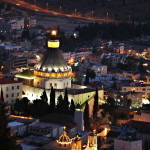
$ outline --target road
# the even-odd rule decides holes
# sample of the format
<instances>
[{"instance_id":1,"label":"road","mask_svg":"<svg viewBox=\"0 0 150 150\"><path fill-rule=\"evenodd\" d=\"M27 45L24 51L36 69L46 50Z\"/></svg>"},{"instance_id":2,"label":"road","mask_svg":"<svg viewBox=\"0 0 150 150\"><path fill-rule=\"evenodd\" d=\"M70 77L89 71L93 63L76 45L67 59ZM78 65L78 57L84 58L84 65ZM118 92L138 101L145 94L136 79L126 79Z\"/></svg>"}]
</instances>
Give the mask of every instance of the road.
<instances>
[{"instance_id":1,"label":"road","mask_svg":"<svg viewBox=\"0 0 150 150\"><path fill-rule=\"evenodd\" d=\"M108 18L107 19L101 18L90 17L78 15L79 16L72 14L66 14L59 12L53 11L46 9L44 9L33 4L30 4L24 1L20 0L0 0L2 1L6 3L7 3L18 6L18 7L33 11L39 12L43 13L56 15L61 16L67 17L69 18L73 18L85 20L91 21L106 22L110 22L119 23L120 21L113 20Z\"/></svg>"}]
</instances>

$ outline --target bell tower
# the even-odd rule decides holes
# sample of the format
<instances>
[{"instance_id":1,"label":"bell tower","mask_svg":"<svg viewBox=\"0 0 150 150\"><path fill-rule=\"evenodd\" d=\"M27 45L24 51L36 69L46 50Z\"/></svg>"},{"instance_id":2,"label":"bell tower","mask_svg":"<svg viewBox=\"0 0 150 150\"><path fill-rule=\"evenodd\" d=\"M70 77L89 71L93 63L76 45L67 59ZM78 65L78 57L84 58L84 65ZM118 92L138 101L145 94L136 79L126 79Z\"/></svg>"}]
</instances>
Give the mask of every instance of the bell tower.
<instances>
[{"instance_id":1,"label":"bell tower","mask_svg":"<svg viewBox=\"0 0 150 150\"><path fill-rule=\"evenodd\" d=\"M82 150L82 143L81 138L77 135L76 137L72 139L71 148L71 150Z\"/></svg>"},{"instance_id":2,"label":"bell tower","mask_svg":"<svg viewBox=\"0 0 150 150\"><path fill-rule=\"evenodd\" d=\"M87 146L85 150L97 150L97 139L96 130L93 130L93 134L92 132L88 137L88 141Z\"/></svg>"}]
</instances>

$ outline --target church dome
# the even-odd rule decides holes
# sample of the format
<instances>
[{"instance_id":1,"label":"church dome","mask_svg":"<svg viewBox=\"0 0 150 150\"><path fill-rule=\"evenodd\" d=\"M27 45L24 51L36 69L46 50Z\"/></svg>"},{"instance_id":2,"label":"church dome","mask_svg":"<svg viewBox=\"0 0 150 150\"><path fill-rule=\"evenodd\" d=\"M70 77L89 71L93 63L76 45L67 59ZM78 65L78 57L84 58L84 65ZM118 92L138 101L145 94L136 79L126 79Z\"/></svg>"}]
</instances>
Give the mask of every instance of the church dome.
<instances>
[{"instance_id":1,"label":"church dome","mask_svg":"<svg viewBox=\"0 0 150 150\"><path fill-rule=\"evenodd\" d=\"M60 44L58 39L57 32L56 30L52 30L50 34L50 37L48 41L47 42L47 50L45 54L41 60L39 61L38 65L36 65L34 73L35 76L48 77L52 78L55 77L65 77L72 76L72 71L71 67L67 64L65 60L61 54L59 50L59 46Z\"/></svg>"},{"instance_id":2,"label":"church dome","mask_svg":"<svg viewBox=\"0 0 150 150\"><path fill-rule=\"evenodd\" d=\"M71 144L71 140L67 134L65 130L66 128L65 126L64 129L63 133L59 138L57 141L58 144L60 144L60 146L64 146L69 145Z\"/></svg>"},{"instance_id":3,"label":"church dome","mask_svg":"<svg viewBox=\"0 0 150 150\"><path fill-rule=\"evenodd\" d=\"M48 48L44 56L40 61L36 68L38 70L45 72L58 72L56 73L61 72L59 73L63 72L66 72L71 71L71 67L67 64L60 52L59 49L52 48Z\"/></svg>"}]
</instances>

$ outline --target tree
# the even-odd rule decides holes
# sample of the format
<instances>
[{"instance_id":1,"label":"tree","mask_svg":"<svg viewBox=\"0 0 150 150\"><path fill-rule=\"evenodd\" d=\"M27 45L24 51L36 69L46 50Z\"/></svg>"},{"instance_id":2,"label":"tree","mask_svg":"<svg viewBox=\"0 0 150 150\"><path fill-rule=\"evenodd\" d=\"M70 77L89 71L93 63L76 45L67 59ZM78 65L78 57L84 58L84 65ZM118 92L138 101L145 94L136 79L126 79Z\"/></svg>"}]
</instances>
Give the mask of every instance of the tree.
<instances>
[{"instance_id":1,"label":"tree","mask_svg":"<svg viewBox=\"0 0 150 150\"><path fill-rule=\"evenodd\" d=\"M22 105L23 109L22 109L24 117L25 116L29 116L30 113L29 108L29 102L30 100L26 97L22 98L21 102L22 100Z\"/></svg>"},{"instance_id":2,"label":"tree","mask_svg":"<svg viewBox=\"0 0 150 150\"><path fill-rule=\"evenodd\" d=\"M89 130L90 128L90 124L89 111L89 105L87 101L85 106L84 113L84 124L85 130Z\"/></svg>"},{"instance_id":3,"label":"tree","mask_svg":"<svg viewBox=\"0 0 150 150\"><path fill-rule=\"evenodd\" d=\"M51 113L55 111L55 90L52 86L51 88L50 99L50 111Z\"/></svg>"},{"instance_id":4,"label":"tree","mask_svg":"<svg viewBox=\"0 0 150 150\"><path fill-rule=\"evenodd\" d=\"M44 90L41 96L40 95L41 100L43 100L46 104L48 102L47 93L46 95L46 90L44 88Z\"/></svg>"},{"instance_id":5,"label":"tree","mask_svg":"<svg viewBox=\"0 0 150 150\"><path fill-rule=\"evenodd\" d=\"M16 113L19 115L22 113L23 109L22 101L18 99L17 98L14 104L14 110L18 112Z\"/></svg>"},{"instance_id":6,"label":"tree","mask_svg":"<svg viewBox=\"0 0 150 150\"><path fill-rule=\"evenodd\" d=\"M61 93L58 97L57 102L57 112L59 113L63 113L64 112L63 105L63 101L64 101L62 96Z\"/></svg>"},{"instance_id":7,"label":"tree","mask_svg":"<svg viewBox=\"0 0 150 150\"><path fill-rule=\"evenodd\" d=\"M3 150L18 150L18 146L16 145L16 141L14 136L12 134L11 136L10 128L8 128L7 123L7 118L6 114L7 112L6 105L1 99L0 101L0 149ZM2 95L4 94L2 93L1 97L3 97Z\"/></svg>"},{"instance_id":8,"label":"tree","mask_svg":"<svg viewBox=\"0 0 150 150\"><path fill-rule=\"evenodd\" d=\"M96 90L94 98L93 112L93 119L96 119L97 117L98 107L99 109L98 101L99 97L98 99L98 89L96 87Z\"/></svg>"},{"instance_id":9,"label":"tree","mask_svg":"<svg viewBox=\"0 0 150 150\"><path fill-rule=\"evenodd\" d=\"M90 84L89 83L89 69L86 70L86 71L85 84L86 85Z\"/></svg>"},{"instance_id":10,"label":"tree","mask_svg":"<svg viewBox=\"0 0 150 150\"><path fill-rule=\"evenodd\" d=\"M75 109L75 105L73 99L71 101L70 110L70 114L74 116Z\"/></svg>"},{"instance_id":11,"label":"tree","mask_svg":"<svg viewBox=\"0 0 150 150\"><path fill-rule=\"evenodd\" d=\"M69 112L69 106L68 95L68 91L66 87L64 95L63 108L64 106L64 112L67 113Z\"/></svg>"},{"instance_id":12,"label":"tree","mask_svg":"<svg viewBox=\"0 0 150 150\"><path fill-rule=\"evenodd\" d=\"M95 70L91 70L90 68L89 73L89 78L91 79L95 79L96 75L94 71Z\"/></svg>"},{"instance_id":13,"label":"tree","mask_svg":"<svg viewBox=\"0 0 150 150\"><path fill-rule=\"evenodd\" d=\"M24 39L28 39L29 41L30 37L30 33L28 28L26 29L24 29L22 33L22 37L20 38Z\"/></svg>"},{"instance_id":14,"label":"tree","mask_svg":"<svg viewBox=\"0 0 150 150\"><path fill-rule=\"evenodd\" d=\"M130 108L132 103L132 100L131 99L127 99L127 107Z\"/></svg>"},{"instance_id":15,"label":"tree","mask_svg":"<svg viewBox=\"0 0 150 150\"><path fill-rule=\"evenodd\" d=\"M40 99L35 99L37 100L34 100L32 104L29 105L30 111L31 116L34 117L39 118L49 113L49 107L48 103L47 103Z\"/></svg>"},{"instance_id":16,"label":"tree","mask_svg":"<svg viewBox=\"0 0 150 150\"><path fill-rule=\"evenodd\" d=\"M115 106L115 102L114 98L113 98L109 96L108 97L106 101L106 103L109 105L107 106L114 107Z\"/></svg>"}]
</instances>

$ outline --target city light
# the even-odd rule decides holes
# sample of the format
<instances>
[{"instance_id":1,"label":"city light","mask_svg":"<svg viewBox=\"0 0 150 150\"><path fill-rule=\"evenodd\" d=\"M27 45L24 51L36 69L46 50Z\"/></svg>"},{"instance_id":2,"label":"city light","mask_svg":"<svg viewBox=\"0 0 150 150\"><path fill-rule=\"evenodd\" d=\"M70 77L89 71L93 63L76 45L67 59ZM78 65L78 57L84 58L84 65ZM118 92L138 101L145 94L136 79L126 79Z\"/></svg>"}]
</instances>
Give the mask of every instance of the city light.
<instances>
[{"instance_id":1,"label":"city light","mask_svg":"<svg viewBox=\"0 0 150 150\"><path fill-rule=\"evenodd\" d=\"M51 33L52 36L56 36L57 34L57 30L52 30Z\"/></svg>"}]
</instances>

